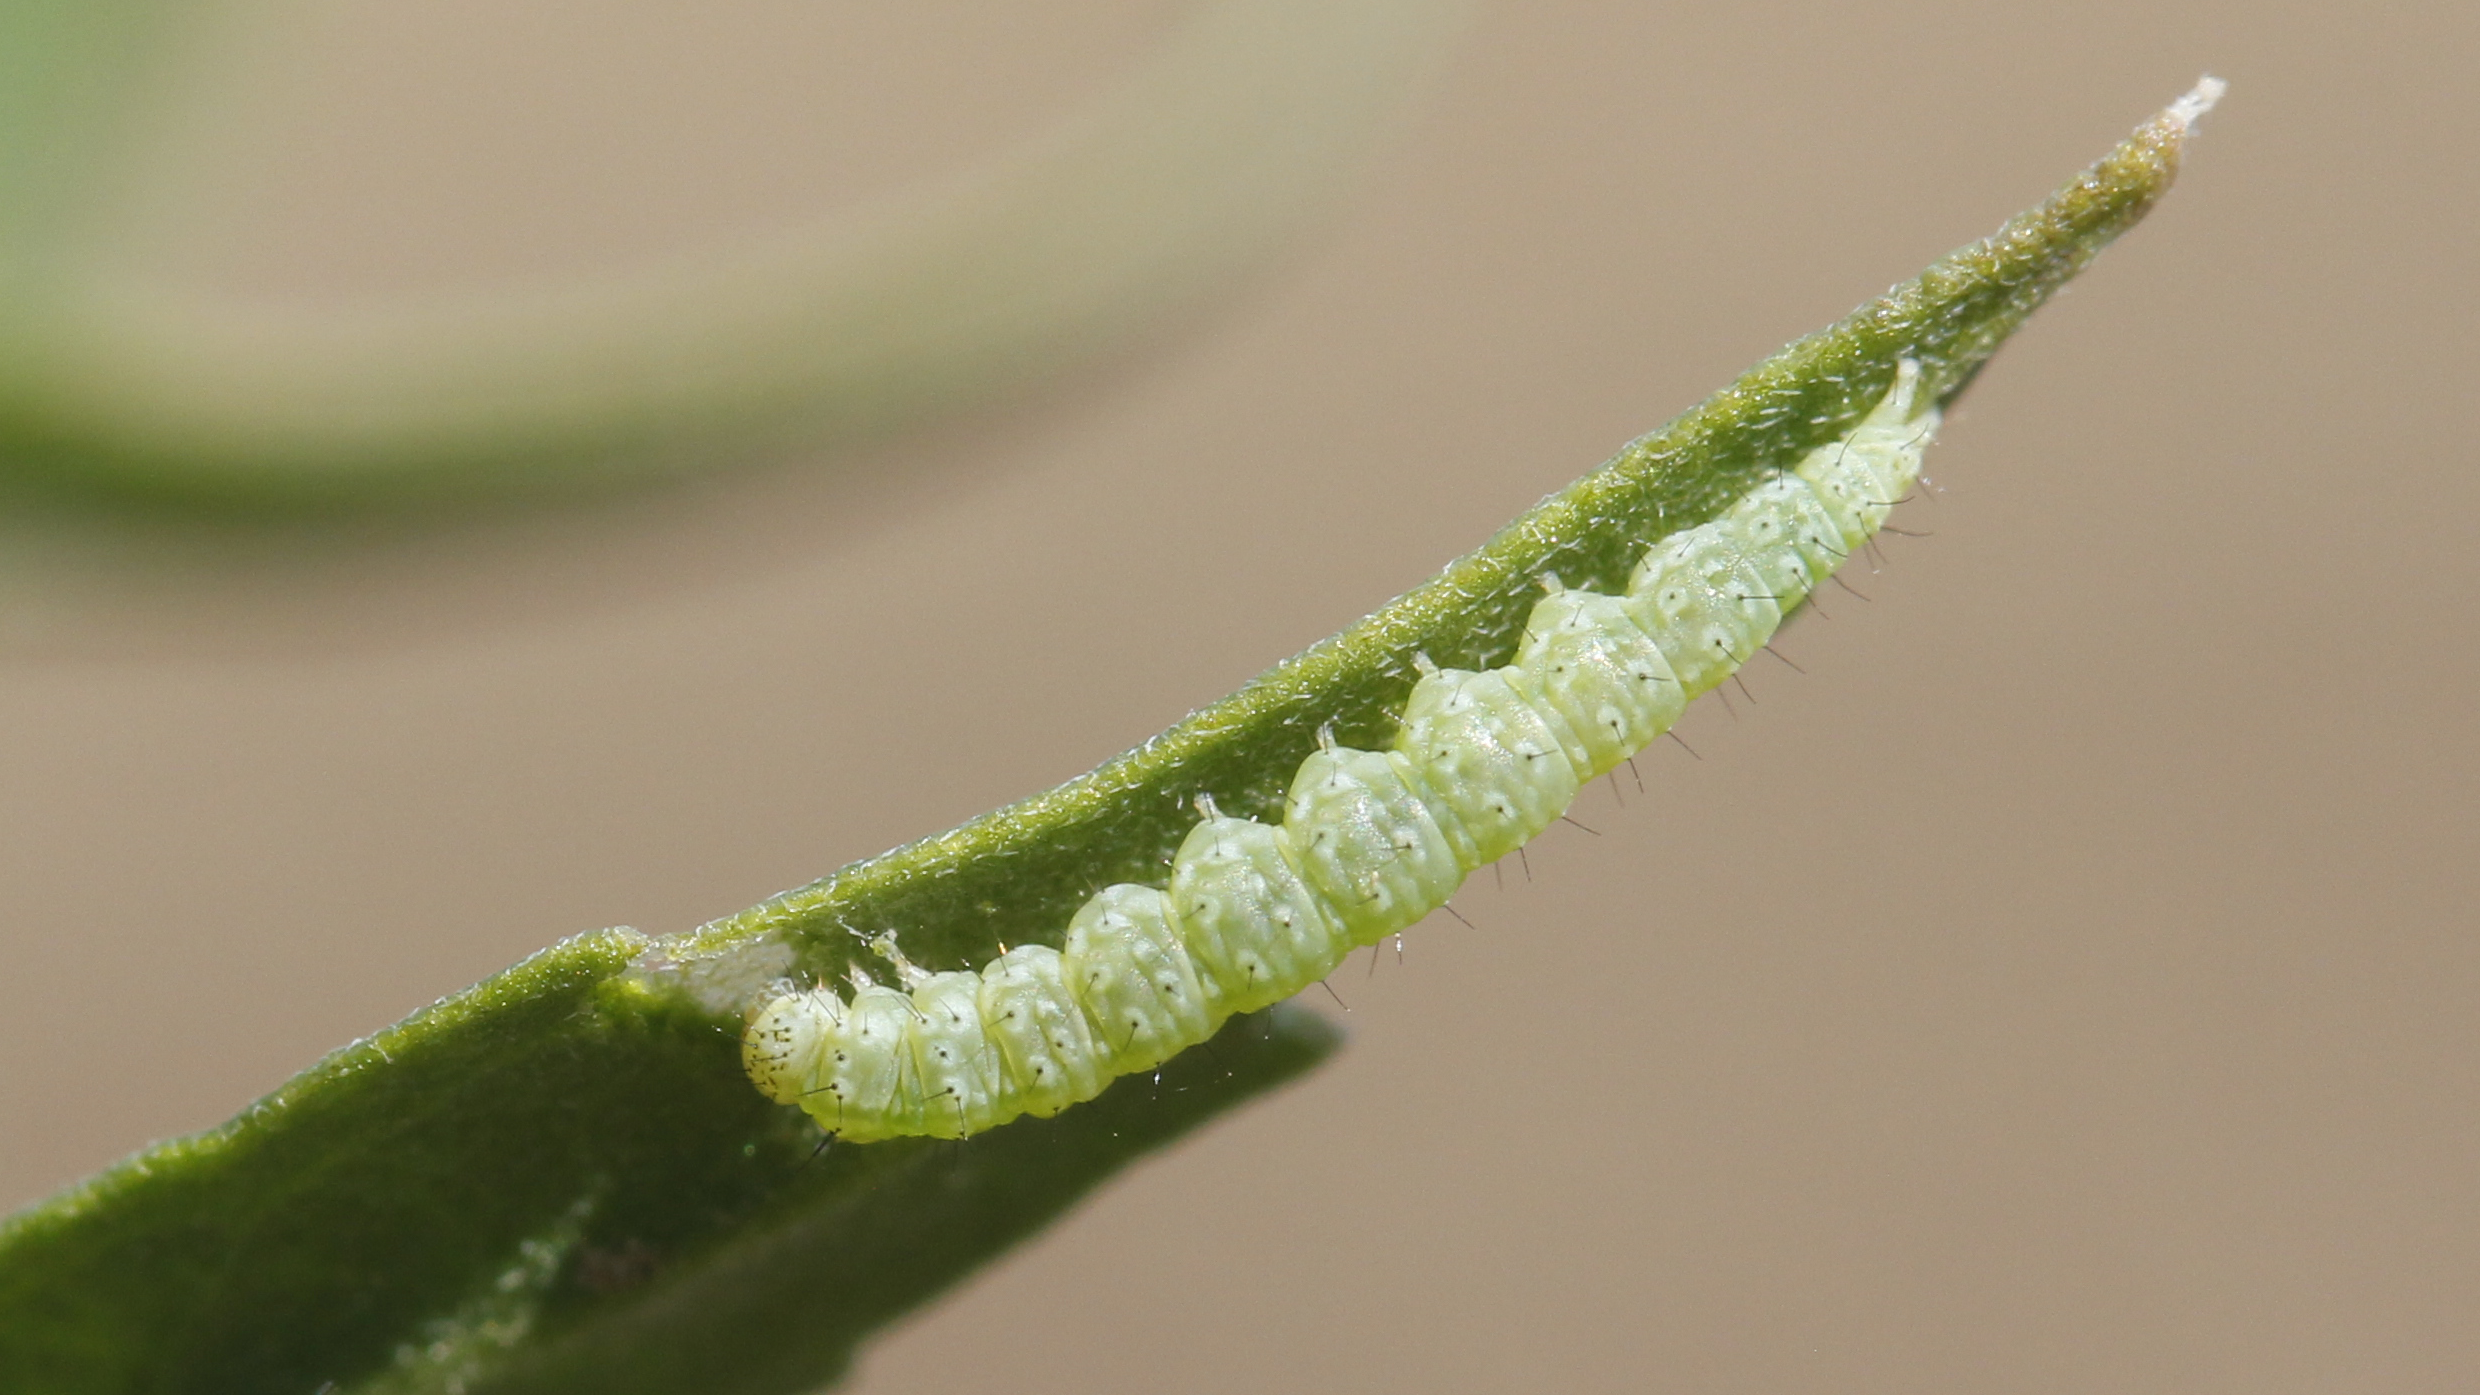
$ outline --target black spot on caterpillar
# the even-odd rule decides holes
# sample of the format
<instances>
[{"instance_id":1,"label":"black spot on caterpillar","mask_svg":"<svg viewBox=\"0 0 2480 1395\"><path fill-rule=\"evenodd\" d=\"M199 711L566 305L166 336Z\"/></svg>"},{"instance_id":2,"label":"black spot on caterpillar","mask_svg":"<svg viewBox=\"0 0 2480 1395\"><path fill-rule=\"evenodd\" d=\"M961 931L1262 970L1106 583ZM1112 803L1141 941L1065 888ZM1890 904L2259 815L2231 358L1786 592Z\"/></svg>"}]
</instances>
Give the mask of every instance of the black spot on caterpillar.
<instances>
[{"instance_id":1,"label":"black spot on caterpillar","mask_svg":"<svg viewBox=\"0 0 2480 1395\"><path fill-rule=\"evenodd\" d=\"M1653 541L1621 596L1567 588L1548 578L1512 664L1485 671L1443 670L1423 659L1392 750L1355 751L1325 735L1294 777L1279 825L1223 816L1206 797L1163 886L1108 885L1072 914L1062 948L1018 946L976 971L923 972L885 936L872 943L896 967L901 986L880 985L856 969L849 1000L824 986L779 994L758 1011L742 1040L745 1069L761 1090L852 1142L907 1136L963 1137L1027 1114L1049 1116L1210 1037L1230 1016L1266 1007L1325 977L1350 951L1403 929L1444 904L1469 873L1517 849L1558 819L1586 782L1612 769L1668 730L1690 700L1721 682L1762 648L1785 614L1873 535L1914 481L1939 413L1916 404L1917 365L1903 361L1888 394L1855 429L1772 476L1710 522Z\"/></svg>"}]
</instances>

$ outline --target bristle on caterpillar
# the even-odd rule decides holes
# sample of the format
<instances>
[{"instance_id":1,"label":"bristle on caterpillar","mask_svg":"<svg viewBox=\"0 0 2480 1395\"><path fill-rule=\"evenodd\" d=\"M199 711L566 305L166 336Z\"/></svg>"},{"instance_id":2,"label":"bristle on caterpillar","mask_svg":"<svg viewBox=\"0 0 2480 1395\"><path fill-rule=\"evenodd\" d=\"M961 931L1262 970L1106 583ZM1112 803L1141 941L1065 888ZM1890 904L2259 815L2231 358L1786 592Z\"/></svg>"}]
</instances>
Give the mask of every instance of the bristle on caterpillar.
<instances>
[{"instance_id":1,"label":"bristle on caterpillar","mask_svg":"<svg viewBox=\"0 0 2480 1395\"><path fill-rule=\"evenodd\" d=\"M825 987L782 993L758 1009L742 1039L745 1069L769 1098L799 1106L840 1139L862 1142L905 1136L964 1137L1026 1115L1050 1116L1211 1036L1230 1016L1270 1006L1327 976L1351 950L1398 932L1444 904L1469 873L1517 849L1560 817L1585 783L1613 769L1669 729L1690 700L1723 681L1764 646L1784 616L1874 534L1913 484L1940 413L1916 402L1917 364L1903 360L1888 393L1857 427L1741 497L1717 519L1654 541L1620 596L1566 588L1547 578L1513 663L1483 672L1441 669L1422 656L1393 749L1367 752L1337 745L1327 732L1297 771L1279 825L1223 816L1206 797L1163 886L1106 886L1071 916L1061 948L1017 946L975 971L924 972L884 937L872 946L896 968L900 988L858 976L849 999Z\"/></svg>"}]
</instances>

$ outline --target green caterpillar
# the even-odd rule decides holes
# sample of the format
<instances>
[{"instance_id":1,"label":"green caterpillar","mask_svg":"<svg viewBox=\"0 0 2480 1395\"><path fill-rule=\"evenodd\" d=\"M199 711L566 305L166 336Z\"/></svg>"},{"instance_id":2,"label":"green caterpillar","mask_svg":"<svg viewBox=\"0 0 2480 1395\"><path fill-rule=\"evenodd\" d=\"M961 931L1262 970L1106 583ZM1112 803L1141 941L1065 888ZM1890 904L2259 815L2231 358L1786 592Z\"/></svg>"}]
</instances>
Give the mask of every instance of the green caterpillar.
<instances>
[{"instance_id":1,"label":"green caterpillar","mask_svg":"<svg viewBox=\"0 0 2480 1395\"><path fill-rule=\"evenodd\" d=\"M1210 1037L1230 1016L1268 1006L1327 976L1353 948L1378 942L1446 903L1467 874L1514 851L1558 819L1585 783L1632 757L1764 645L1784 616L1876 532L1913 482L1940 413L1917 398L1918 365L1905 359L1886 395L1855 429L1767 479L1710 522L1655 540L1620 596L1566 588L1547 577L1513 664L1483 672L1440 669L1422 659L1393 750L1353 751L1324 734L1293 780L1280 825L1222 816L1207 795L1163 886L1106 886L1071 916L1063 947L1019 946L974 971L923 972L884 935L871 945L897 968L902 987L881 986L856 969L849 1001L824 986L780 993L757 1011L742 1040L748 1075L773 1100L801 1106L832 1134L854 1143L904 1136L964 1137L1026 1115L1049 1116Z\"/></svg>"}]
</instances>

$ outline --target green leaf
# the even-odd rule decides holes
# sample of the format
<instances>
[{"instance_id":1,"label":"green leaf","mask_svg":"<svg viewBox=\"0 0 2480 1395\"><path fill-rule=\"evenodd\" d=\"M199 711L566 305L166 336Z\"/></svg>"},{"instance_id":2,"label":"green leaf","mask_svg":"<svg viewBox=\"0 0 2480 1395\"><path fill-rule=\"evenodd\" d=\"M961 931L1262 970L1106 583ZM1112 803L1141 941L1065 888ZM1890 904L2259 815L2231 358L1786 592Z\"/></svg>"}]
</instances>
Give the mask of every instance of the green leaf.
<instances>
[{"instance_id":1,"label":"green leaf","mask_svg":"<svg viewBox=\"0 0 2480 1395\"><path fill-rule=\"evenodd\" d=\"M928 1142L816 1152L817 1130L755 1094L737 1065L737 1023L618 987L645 937L609 930L565 942L383 1034L340 1051L218 1131L160 1146L13 1220L0 1237L0 1386L14 1391L194 1391L447 1390L489 1372L494 1390L792 1391L810 1388L839 1372L859 1339L1027 1234L1128 1161L1309 1066L1333 1049L1333 1029L1298 1009L1234 1022L1214 1044L1067 1115L958 1146Z\"/></svg>"},{"instance_id":2,"label":"green leaf","mask_svg":"<svg viewBox=\"0 0 2480 1395\"><path fill-rule=\"evenodd\" d=\"M860 952L851 931L902 926L905 948L933 968L980 964L1006 943L1057 942L1070 911L1103 882L1158 880L1203 791L1234 811L1269 814L1321 725L1369 747L1388 740L1418 652L1476 668L1505 659L1542 573L1614 591L1649 540L1712 516L1768 468L1839 434L1884 392L1899 358L1917 358L1931 391L1951 400L2025 316L2153 205L2171 181L2191 109L2174 107L2039 207L1817 335L1802 340L1533 511L1423 587L1080 780L664 942L617 930L571 940L328 1060L220 1131L160 1146L16 1218L0 1234L0 1385L38 1391L450 1390L792 1391L832 1375L862 1335L1044 1220L1128 1157L1312 1064L1331 1044L1309 1017L1283 1012L1234 1023L1215 1044L1049 1121L1015 1122L957 1146L917 1140L840 1148L811 1164L814 1127L749 1087L735 1058L739 1012L777 974L836 974Z\"/></svg>"}]
</instances>

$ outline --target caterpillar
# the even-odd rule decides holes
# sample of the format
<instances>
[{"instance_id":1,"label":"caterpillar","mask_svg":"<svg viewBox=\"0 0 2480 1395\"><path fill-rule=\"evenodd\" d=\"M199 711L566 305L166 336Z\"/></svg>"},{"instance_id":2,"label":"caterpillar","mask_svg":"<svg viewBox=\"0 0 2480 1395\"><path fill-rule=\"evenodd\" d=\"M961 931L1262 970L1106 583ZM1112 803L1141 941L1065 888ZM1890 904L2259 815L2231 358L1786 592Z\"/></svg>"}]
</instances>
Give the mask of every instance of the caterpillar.
<instances>
[{"instance_id":1,"label":"caterpillar","mask_svg":"<svg viewBox=\"0 0 2480 1395\"><path fill-rule=\"evenodd\" d=\"M1482 672L1438 668L1422 655L1392 750L1341 747L1326 730L1292 779L1280 824L1225 816L1202 794L1197 822L1174 855L1166 885L1111 884L1072 914L1061 947L1018 945L976 971L927 972L908 961L890 935L870 941L900 980L888 987L855 968L849 999L824 986L779 991L755 1011L741 1042L745 1071L770 1099L804 1108L829 1133L852 1143L907 1136L964 1137L1026 1115L1049 1116L1212 1036L1229 1017L1269 1006L1324 978L1355 948L1376 943L1445 904L1468 874L1516 850L1559 818L1586 783L1628 761L1765 644L1785 615L1874 534L1914 482L1940 412L1917 397L1918 364L1904 358L1887 393L1850 432L1772 474L1713 520L1654 541L1619 596L1569 588L1546 576L1512 664Z\"/></svg>"}]
</instances>

